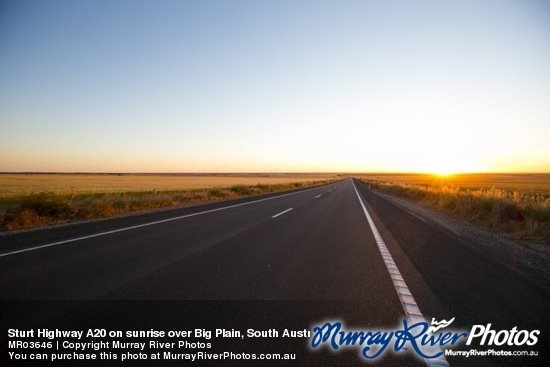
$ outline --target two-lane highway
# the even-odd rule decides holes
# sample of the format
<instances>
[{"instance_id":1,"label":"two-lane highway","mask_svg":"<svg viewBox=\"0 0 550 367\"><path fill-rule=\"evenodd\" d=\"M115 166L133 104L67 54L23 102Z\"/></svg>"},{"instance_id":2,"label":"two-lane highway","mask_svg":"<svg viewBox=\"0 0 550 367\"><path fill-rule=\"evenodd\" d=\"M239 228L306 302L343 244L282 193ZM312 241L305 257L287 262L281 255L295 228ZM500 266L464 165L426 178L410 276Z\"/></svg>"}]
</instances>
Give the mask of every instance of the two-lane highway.
<instances>
[{"instance_id":1,"label":"two-lane highway","mask_svg":"<svg viewBox=\"0 0 550 367\"><path fill-rule=\"evenodd\" d=\"M212 209L198 207L190 213L97 233L87 233L64 240L51 243L40 243L0 254L0 291L4 299L229 299L362 299L366 294L375 299L380 296L382 305L388 302L387 292L370 294L369 289L387 286L391 290L392 284L366 222L351 179L335 184L219 207Z\"/></svg>"}]
</instances>

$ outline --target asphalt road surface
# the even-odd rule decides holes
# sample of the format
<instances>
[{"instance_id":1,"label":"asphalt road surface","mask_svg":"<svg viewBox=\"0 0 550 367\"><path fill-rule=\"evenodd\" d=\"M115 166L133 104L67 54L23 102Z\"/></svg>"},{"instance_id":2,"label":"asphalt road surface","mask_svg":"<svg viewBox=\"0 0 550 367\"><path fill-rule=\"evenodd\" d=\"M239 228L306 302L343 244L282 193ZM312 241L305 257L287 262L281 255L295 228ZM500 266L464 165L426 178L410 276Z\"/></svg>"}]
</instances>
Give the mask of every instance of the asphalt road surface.
<instances>
[{"instance_id":1,"label":"asphalt road surface","mask_svg":"<svg viewBox=\"0 0 550 367\"><path fill-rule=\"evenodd\" d=\"M543 355L520 364L542 365L550 341L548 337L550 300L548 288L530 275L501 264L477 251L475 243L465 243L436 225L424 222L380 197L358 181L347 179L332 184L288 193L212 204L0 237L0 299L8 300L196 300L205 307L225 307L246 310L242 315L232 315L237 322L255 312L251 305L281 314L286 321L295 313L304 320L338 319L357 328L390 327L402 319L421 316L438 320L455 318L454 327L470 329L472 325L491 323L496 330L541 330L538 346ZM326 360L332 365L364 364L356 351L340 355L322 351L302 355L305 364L319 364ZM383 365L424 365L422 360L396 354L384 358ZM484 358L481 365L517 365L513 359ZM474 365L473 361L462 358L447 358L452 365ZM221 305L206 301L225 301Z\"/></svg>"}]
</instances>

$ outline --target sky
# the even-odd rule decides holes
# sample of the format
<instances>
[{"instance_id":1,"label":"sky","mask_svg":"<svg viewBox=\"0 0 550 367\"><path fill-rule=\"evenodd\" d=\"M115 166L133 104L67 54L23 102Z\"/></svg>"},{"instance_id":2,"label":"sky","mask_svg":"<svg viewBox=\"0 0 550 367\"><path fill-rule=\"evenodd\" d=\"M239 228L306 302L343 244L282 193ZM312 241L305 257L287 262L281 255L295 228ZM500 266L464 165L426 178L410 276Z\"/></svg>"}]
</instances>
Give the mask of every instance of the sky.
<instances>
[{"instance_id":1,"label":"sky","mask_svg":"<svg viewBox=\"0 0 550 367\"><path fill-rule=\"evenodd\" d=\"M48 0L0 0L0 172L521 172L550 172L550 3L544 0L386 1L258 1Z\"/></svg>"}]
</instances>

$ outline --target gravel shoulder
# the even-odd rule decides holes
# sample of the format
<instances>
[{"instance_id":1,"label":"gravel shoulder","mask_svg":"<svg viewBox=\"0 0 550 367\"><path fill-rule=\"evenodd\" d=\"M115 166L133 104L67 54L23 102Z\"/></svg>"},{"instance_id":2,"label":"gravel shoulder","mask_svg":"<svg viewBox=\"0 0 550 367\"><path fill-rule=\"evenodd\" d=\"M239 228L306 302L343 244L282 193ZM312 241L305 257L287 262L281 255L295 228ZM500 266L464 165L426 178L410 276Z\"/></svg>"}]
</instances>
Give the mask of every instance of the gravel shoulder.
<instances>
[{"instance_id":1,"label":"gravel shoulder","mask_svg":"<svg viewBox=\"0 0 550 367\"><path fill-rule=\"evenodd\" d=\"M523 242L519 243L511 240L504 234L494 233L473 225L423 207L403 199L373 190L373 192L425 222L441 226L466 245L473 247L482 253L527 276L545 287L550 287L550 246L529 242Z\"/></svg>"}]
</instances>

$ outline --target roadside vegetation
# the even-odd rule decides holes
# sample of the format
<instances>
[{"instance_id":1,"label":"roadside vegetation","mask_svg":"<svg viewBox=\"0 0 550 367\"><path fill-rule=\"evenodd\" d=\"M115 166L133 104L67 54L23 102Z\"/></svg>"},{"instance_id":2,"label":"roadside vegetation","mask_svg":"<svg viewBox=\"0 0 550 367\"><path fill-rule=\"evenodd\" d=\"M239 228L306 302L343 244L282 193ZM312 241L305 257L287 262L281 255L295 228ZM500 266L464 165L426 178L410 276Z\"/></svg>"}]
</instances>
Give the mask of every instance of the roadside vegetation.
<instances>
[{"instance_id":1,"label":"roadside vegetation","mask_svg":"<svg viewBox=\"0 0 550 367\"><path fill-rule=\"evenodd\" d=\"M322 181L297 182L281 184L267 184L245 185L239 184L226 187L197 188L191 189L159 191L155 190L139 191L103 192L56 192L44 191L32 193L16 194L12 193L0 195L0 231L9 231L56 225L68 222L112 217L130 213L149 211L158 209L183 206L206 202L234 199L302 188L328 183L327 179Z\"/></svg>"},{"instance_id":2,"label":"roadside vegetation","mask_svg":"<svg viewBox=\"0 0 550 367\"><path fill-rule=\"evenodd\" d=\"M506 233L516 240L527 240L550 245L550 186L545 186L536 190L528 189L515 190L510 188L506 189L479 186L475 187L423 183L386 182L374 180L363 179L361 180L373 189L414 202L448 215L492 230Z\"/></svg>"}]
</instances>

